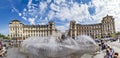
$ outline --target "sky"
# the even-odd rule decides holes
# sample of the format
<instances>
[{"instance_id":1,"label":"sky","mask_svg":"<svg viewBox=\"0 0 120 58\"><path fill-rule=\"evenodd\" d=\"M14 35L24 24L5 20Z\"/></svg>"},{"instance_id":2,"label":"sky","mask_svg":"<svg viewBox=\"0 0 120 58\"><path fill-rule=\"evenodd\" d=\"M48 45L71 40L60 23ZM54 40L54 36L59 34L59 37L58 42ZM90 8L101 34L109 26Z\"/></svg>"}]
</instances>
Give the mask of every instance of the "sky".
<instances>
[{"instance_id":1,"label":"sky","mask_svg":"<svg viewBox=\"0 0 120 58\"><path fill-rule=\"evenodd\" d=\"M46 24L50 21L54 21L57 29L60 30L64 31L69 29L69 23L72 19L73 20L80 24L91 24L100 23L103 17L105 17L107 15L113 16L114 20L115 18L115 23L116 31L120 31L120 0L0 0L0 33L7 35L9 34L9 23L12 22L10 21L15 19L19 20L26 25L31 24Z\"/></svg>"}]
</instances>

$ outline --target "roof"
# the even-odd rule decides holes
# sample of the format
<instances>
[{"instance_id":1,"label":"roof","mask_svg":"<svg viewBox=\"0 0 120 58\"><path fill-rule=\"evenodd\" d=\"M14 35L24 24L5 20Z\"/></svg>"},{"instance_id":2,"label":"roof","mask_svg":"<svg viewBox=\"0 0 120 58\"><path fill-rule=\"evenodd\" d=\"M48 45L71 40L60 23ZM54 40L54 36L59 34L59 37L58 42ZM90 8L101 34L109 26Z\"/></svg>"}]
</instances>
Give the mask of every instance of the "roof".
<instances>
[{"instance_id":1,"label":"roof","mask_svg":"<svg viewBox=\"0 0 120 58\"><path fill-rule=\"evenodd\" d=\"M92 26L101 25L103 23L98 23L94 24L75 24L78 26Z\"/></svg>"},{"instance_id":2,"label":"roof","mask_svg":"<svg viewBox=\"0 0 120 58\"><path fill-rule=\"evenodd\" d=\"M13 20L8 24L12 24L12 22L19 22L21 21L15 19ZM22 24L22 23L21 22L21 24Z\"/></svg>"},{"instance_id":3,"label":"roof","mask_svg":"<svg viewBox=\"0 0 120 58\"><path fill-rule=\"evenodd\" d=\"M12 20L11 22L19 22L21 21L14 19L16 20Z\"/></svg>"},{"instance_id":4,"label":"roof","mask_svg":"<svg viewBox=\"0 0 120 58\"><path fill-rule=\"evenodd\" d=\"M39 27L48 27L48 25L24 25L24 27L30 27L28 28L34 27L38 28Z\"/></svg>"},{"instance_id":5,"label":"roof","mask_svg":"<svg viewBox=\"0 0 120 58\"><path fill-rule=\"evenodd\" d=\"M105 20L105 18L113 18L113 16L105 15L107 16L103 17L103 20Z\"/></svg>"}]
</instances>

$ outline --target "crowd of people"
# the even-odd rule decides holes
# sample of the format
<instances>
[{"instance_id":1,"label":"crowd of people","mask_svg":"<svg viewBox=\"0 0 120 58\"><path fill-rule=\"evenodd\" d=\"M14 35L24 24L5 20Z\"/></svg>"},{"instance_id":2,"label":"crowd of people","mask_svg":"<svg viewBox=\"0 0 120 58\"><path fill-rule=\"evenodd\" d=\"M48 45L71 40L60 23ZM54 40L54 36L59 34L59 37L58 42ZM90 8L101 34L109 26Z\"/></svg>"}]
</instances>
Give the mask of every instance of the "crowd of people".
<instances>
[{"instance_id":1,"label":"crowd of people","mask_svg":"<svg viewBox=\"0 0 120 58\"><path fill-rule=\"evenodd\" d=\"M114 49L109 46L107 46L105 50L105 54L104 58L119 58L118 53L114 51Z\"/></svg>"},{"instance_id":2,"label":"crowd of people","mask_svg":"<svg viewBox=\"0 0 120 58\"><path fill-rule=\"evenodd\" d=\"M105 51L105 55L104 58L120 58L119 55L119 53L115 52L114 49L106 44L105 43L102 39L100 45L99 43L100 49L100 50Z\"/></svg>"}]
</instances>

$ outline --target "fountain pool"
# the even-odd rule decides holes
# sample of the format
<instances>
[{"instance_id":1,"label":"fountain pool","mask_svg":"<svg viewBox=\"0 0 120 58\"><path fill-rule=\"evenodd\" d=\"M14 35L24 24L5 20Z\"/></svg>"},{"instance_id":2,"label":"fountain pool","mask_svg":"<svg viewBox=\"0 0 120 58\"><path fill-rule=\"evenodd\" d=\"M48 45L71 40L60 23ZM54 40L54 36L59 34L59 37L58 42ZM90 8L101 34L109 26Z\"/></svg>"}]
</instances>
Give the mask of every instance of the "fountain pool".
<instances>
[{"instance_id":1,"label":"fountain pool","mask_svg":"<svg viewBox=\"0 0 120 58\"><path fill-rule=\"evenodd\" d=\"M97 51L98 47L97 45L91 37L85 35L82 35L75 37L75 39L70 38L72 37L65 37L65 38L64 40L58 39L57 38L53 36L43 37L30 37L25 40L22 42L22 46L26 52L24 53L27 53L31 56L28 58L32 57L30 58L80 58L83 54L90 53L95 53Z\"/></svg>"}]
</instances>

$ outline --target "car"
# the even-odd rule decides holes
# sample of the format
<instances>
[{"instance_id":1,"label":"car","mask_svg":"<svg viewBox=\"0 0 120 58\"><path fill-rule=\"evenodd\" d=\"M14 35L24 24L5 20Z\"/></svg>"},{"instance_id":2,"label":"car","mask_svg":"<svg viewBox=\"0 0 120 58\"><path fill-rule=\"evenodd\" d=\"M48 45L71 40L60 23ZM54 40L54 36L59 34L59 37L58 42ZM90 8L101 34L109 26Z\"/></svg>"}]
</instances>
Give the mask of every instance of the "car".
<instances>
[{"instance_id":1,"label":"car","mask_svg":"<svg viewBox=\"0 0 120 58\"><path fill-rule=\"evenodd\" d=\"M99 39L95 39L95 42L99 43L101 41Z\"/></svg>"},{"instance_id":2,"label":"car","mask_svg":"<svg viewBox=\"0 0 120 58\"><path fill-rule=\"evenodd\" d=\"M118 40L116 39L110 39L111 42Z\"/></svg>"}]
</instances>

